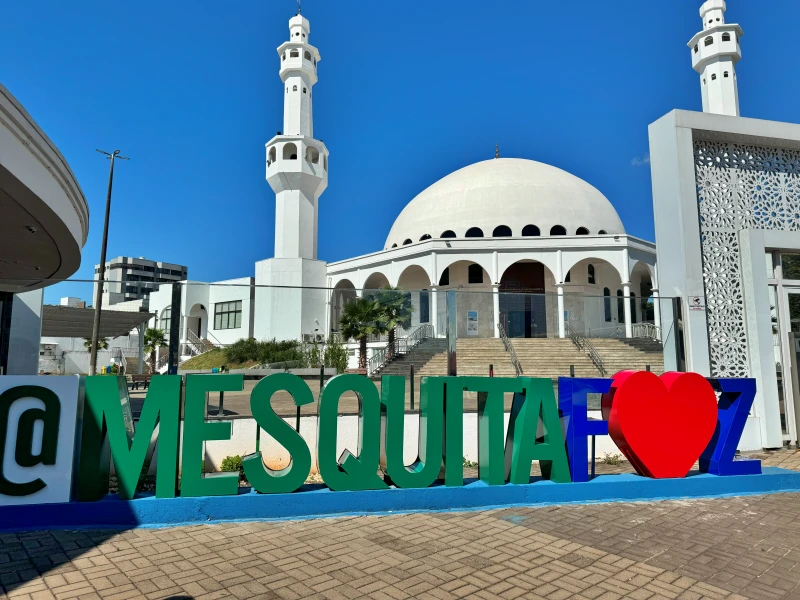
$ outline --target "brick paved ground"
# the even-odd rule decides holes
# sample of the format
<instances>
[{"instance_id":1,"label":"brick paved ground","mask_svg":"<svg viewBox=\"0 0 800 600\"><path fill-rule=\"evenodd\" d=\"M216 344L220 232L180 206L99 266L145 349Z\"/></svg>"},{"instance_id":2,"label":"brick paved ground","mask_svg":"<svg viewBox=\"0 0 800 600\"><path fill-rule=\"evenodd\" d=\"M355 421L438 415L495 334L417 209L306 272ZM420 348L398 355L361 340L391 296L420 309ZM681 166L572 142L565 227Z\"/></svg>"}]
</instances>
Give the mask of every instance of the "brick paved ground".
<instances>
[{"instance_id":1,"label":"brick paved ground","mask_svg":"<svg viewBox=\"0 0 800 600\"><path fill-rule=\"evenodd\" d=\"M800 598L800 493L723 499L642 503L619 503L465 512L361 517L284 522L207 525L152 530L35 532L0 535L0 583L11 598L224 598L427 598L444 600L464 597L489 599L544 598L555 600L578 598L609 600L624 597L640 600L719 598ZM800 470L800 453L786 451L762 456L766 463ZM603 471L626 470L626 466L603 465Z\"/></svg>"}]
</instances>

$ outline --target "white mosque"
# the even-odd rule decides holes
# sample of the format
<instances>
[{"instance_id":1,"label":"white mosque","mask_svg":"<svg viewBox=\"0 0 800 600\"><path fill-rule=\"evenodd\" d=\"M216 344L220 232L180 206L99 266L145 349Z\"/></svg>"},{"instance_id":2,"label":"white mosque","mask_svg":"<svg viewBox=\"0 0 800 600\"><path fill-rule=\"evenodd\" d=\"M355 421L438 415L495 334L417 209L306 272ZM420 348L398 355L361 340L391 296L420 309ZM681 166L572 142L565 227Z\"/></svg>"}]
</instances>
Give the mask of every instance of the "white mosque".
<instances>
[{"instance_id":1,"label":"white mosque","mask_svg":"<svg viewBox=\"0 0 800 600\"><path fill-rule=\"evenodd\" d=\"M318 202L328 183L329 151L313 132L313 87L317 83L320 52L310 44L310 22L300 14L289 20L290 39L279 46L280 74L285 97L283 132L266 143L266 178L276 195L275 257L256 263L254 277L204 284L189 282L182 296L181 342L203 339L225 345L243 337L301 339L337 331L342 308L349 299L388 285L409 290L414 306L413 325L430 324L436 337L445 335L445 291L458 290L458 334L499 338L502 329L508 337L565 337L575 330L592 337L660 337L660 302L646 302L659 297L656 244L628 235L612 203L593 185L559 168L524 158L495 158L468 165L431 184L408 203L395 220L382 250L329 264L317 258ZM700 73L704 112L738 115L735 64L739 59L741 27L724 23L724 0L708 0L700 10L705 29L689 42L695 69ZM150 309L166 327L170 314L171 286L163 286L150 297Z\"/></svg>"}]
</instances>

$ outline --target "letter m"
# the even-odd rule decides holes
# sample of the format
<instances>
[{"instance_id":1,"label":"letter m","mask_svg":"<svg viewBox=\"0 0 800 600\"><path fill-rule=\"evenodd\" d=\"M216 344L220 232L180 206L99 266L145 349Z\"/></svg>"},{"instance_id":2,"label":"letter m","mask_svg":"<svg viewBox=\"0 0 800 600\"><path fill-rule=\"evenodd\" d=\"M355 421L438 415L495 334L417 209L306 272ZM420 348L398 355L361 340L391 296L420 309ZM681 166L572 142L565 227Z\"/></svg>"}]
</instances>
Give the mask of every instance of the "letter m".
<instances>
[{"instance_id":1,"label":"letter m","mask_svg":"<svg viewBox=\"0 0 800 600\"><path fill-rule=\"evenodd\" d=\"M134 425L125 377L91 376L85 378L77 476L75 486L75 495L78 501L96 501L108 494L110 465L113 461L120 499L133 499L141 474L148 468L153 448L152 442L158 424L157 449L156 497L175 497L178 453L180 390L181 376L160 375L152 378L138 423Z\"/></svg>"}]
</instances>

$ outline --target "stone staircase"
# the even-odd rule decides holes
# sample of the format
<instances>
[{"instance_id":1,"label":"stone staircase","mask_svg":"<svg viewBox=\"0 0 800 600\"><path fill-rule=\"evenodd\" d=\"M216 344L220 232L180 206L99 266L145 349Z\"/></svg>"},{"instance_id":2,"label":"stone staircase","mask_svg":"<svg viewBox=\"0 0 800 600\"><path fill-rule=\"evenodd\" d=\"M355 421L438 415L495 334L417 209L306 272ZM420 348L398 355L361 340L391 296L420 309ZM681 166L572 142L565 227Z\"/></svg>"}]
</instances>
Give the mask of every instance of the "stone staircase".
<instances>
[{"instance_id":1,"label":"stone staircase","mask_svg":"<svg viewBox=\"0 0 800 600\"><path fill-rule=\"evenodd\" d=\"M125 356L125 374L138 374L138 356ZM142 372L144 374L151 374L150 366L147 355L145 355L143 363Z\"/></svg>"},{"instance_id":2,"label":"stone staircase","mask_svg":"<svg viewBox=\"0 0 800 600\"><path fill-rule=\"evenodd\" d=\"M599 377L600 373L588 355L576 347L570 339L548 338L513 338L511 342L526 376L555 378L570 375L570 365L574 365L575 377ZM625 340L600 338L590 340L604 361L608 376L625 369L645 370L648 364L653 372L659 374L663 372L663 355L660 343L652 340L636 339ZM488 376L489 364L493 365L495 377L515 377L515 372L501 339L494 338L465 338L457 341L457 366L459 375ZM407 377L413 363L416 377L447 374L447 342L443 339L428 339L421 343L406 355L396 358L373 375L376 379L383 375L402 375Z\"/></svg>"}]
</instances>

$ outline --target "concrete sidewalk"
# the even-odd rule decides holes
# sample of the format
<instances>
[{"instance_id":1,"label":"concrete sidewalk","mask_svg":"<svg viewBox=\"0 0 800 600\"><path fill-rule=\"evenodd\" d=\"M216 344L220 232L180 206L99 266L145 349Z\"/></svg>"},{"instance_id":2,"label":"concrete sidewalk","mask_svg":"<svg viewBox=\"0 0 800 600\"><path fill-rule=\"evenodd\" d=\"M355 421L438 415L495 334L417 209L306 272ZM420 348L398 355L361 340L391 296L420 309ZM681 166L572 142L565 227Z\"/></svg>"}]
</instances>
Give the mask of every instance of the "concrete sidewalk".
<instances>
[{"instance_id":1,"label":"concrete sidewalk","mask_svg":"<svg viewBox=\"0 0 800 600\"><path fill-rule=\"evenodd\" d=\"M634 598L638 600L720 598L800 598L800 493L707 500L599 504L507 509L461 513L412 514L260 523L243 523L125 531L61 531L0 535L0 582L9 598L240 598L419 599L482 598L487 599L545 598L549 600ZM765 464L800 470L800 453L784 451L762 456ZM602 472L628 470L626 464L603 467Z\"/></svg>"}]
</instances>

